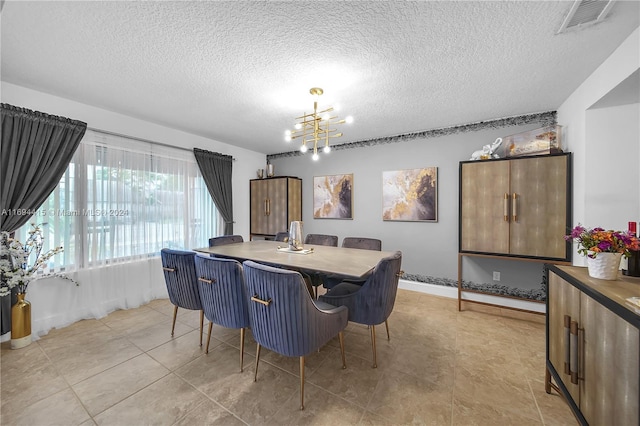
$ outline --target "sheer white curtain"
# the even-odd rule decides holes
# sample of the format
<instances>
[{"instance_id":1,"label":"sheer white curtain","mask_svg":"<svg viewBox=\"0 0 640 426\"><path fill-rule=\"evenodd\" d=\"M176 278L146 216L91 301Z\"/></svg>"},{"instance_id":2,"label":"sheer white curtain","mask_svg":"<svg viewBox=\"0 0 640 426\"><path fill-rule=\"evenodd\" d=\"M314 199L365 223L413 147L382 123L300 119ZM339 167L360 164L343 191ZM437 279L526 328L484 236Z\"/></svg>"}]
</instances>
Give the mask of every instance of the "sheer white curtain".
<instances>
[{"instance_id":1,"label":"sheer white curtain","mask_svg":"<svg viewBox=\"0 0 640 426\"><path fill-rule=\"evenodd\" d=\"M192 152L160 146L114 135L88 130L70 165L54 191L29 223L41 223L45 236L45 250L55 246L63 246L65 251L50 260L49 271L69 271L125 262L157 256L162 248L188 249L206 246L210 237L219 235L222 221L202 179ZM16 232L17 239L24 239L32 225L26 225Z\"/></svg>"},{"instance_id":2,"label":"sheer white curtain","mask_svg":"<svg viewBox=\"0 0 640 426\"><path fill-rule=\"evenodd\" d=\"M88 137L81 147L86 173L87 206L85 228L80 230L83 235L87 234L84 265L93 266L122 262L155 255L164 247L183 249L206 246L208 238L217 234L217 211L208 193L191 152L154 145L136 146L126 139L88 131Z\"/></svg>"},{"instance_id":3,"label":"sheer white curtain","mask_svg":"<svg viewBox=\"0 0 640 426\"><path fill-rule=\"evenodd\" d=\"M40 279L30 284L27 297L32 303L32 331L34 335L42 335L52 328L66 325L83 318L99 318L116 309L134 307L158 297L167 297L158 254L162 248L190 249L207 246L209 237L218 236L224 225L205 185L192 152L95 131L88 130L66 172L52 194L29 222L42 224L45 238L45 250L55 246L64 246L64 252L53 257L45 272L61 272L78 282L79 286L59 278ZM16 232L16 239L24 240L31 226L26 225Z\"/></svg>"}]
</instances>

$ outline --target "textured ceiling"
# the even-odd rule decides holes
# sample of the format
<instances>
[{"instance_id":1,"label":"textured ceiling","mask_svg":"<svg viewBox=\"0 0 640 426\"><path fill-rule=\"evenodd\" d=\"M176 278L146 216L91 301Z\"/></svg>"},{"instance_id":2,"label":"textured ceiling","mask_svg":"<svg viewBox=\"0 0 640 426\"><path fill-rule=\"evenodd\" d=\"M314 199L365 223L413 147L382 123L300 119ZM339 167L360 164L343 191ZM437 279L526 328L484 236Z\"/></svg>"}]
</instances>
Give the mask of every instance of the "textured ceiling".
<instances>
[{"instance_id":1,"label":"textured ceiling","mask_svg":"<svg viewBox=\"0 0 640 426\"><path fill-rule=\"evenodd\" d=\"M326 90L318 106L340 106L339 116L352 115L355 123L343 127L344 136L335 143L350 142L556 109L640 23L640 2L617 1L606 21L580 30L555 35L572 3L567 1L429 2L141 2L35 2L6 0L1 15L1 80L53 94L268 154L294 150L297 146L284 142L284 132L302 112L309 112L313 102L308 89L316 85Z\"/></svg>"}]
</instances>

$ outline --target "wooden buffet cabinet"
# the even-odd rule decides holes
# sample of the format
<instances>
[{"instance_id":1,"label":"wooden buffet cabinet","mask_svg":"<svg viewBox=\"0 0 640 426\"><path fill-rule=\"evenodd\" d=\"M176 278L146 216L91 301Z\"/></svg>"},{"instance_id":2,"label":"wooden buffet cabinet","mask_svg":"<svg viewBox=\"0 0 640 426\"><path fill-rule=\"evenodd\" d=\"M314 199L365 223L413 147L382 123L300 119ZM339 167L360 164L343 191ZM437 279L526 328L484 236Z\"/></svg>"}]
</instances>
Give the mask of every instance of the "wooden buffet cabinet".
<instances>
[{"instance_id":1,"label":"wooden buffet cabinet","mask_svg":"<svg viewBox=\"0 0 640 426\"><path fill-rule=\"evenodd\" d=\"M622 276L612 281L600 280L589 277L586 267L548 265L545 269L548 278L547 301L546 376L545 387L548 394L553 388L565 398L581 424L588 425L622 425L627 426L640 424L640 357L640 311L625 302L626 297L640 297L640 279Z\"/></svg>"},{"instance_id":2,"label":"wooden buffet cabinet","mask_svg":"<svg viewBox=\"0 0 640 426\"><path fill-rule=\"evenodd\" d=\"M274 236L277 232L288 231L290 222L302 220L302 179L294 177L273 177L271 178L250 180L250 233L251 239L255 236L270 237Z\"/></svg>"},{"instance_id":3,"label":"wooden buffet cabinet","mask_svg":"<svg viewBox=\"0 0 640 426\"><path fill-rule=\"evenodd\" d=\"M548 262L570 264L572 254L571 244L562 238L571 227L571 153L488 160L460 162L458 285L458 303L461 310L462 292L480 292L462 288L462 257L470 256L540 262Z\"/></svg>"}]
</instances>

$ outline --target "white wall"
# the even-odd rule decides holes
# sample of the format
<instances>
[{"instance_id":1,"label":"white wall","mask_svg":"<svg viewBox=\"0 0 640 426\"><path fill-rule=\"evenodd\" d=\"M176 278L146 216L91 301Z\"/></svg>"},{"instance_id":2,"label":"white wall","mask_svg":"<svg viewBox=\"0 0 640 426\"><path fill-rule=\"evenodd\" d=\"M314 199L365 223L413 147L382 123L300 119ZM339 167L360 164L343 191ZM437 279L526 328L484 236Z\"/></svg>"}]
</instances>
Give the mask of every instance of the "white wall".
<instances>
[{"instance_id":1,"label":"white wall","mask_svg":"<svg viewBox=\"0 0 640 426\"><path fill-rule=\"evenodd\" d=\"M234 220L234 233L243 235L247 240L249 236L249 201L248 180L255 177L255 171L259 168L264 168L266 161L265 155L193 134L92 106L8 83L2 81L0 97L1 102L54 115L58 115L86 122L89 127L153 141L183 148L191 149L195 147L233 156L236 160L233 164L233 172L232 185L234 189L233 198Z\"/></svg>"},{"instance_id":2,"label":"white wall","mask_svg":"<svg viewBox=\"0 0 640 426\"><path fill-rule=\"evenodd\" d=\"M598 130L602 126L595 121L588 127L588 117L597 118L600 114L594 110L592 115L588 109L613 90L628 77L640 68L640 28L637 28L612 54L609 58L576 89L558 109L558 123L564 126L564 141L569 150L574 152L573 220L574 224L581 223L587 226L601 226L600 222L607 222L617 229L626 229L626 220L640 220L637 213L640 205L640 200L637 188L639 183L637 174L621 168L618 186L626 184L629 190L628 195L636 199L635 206L628 219L614 219L620 223L611 223L609 218L612 211L624 208L619 204L610 205L610 209L604 210L599 206L597 197L592 196L590 185L598 173L616 173L615 164L607 163L600 160L599 154L608 151L614 155L618 154L617 160L626 155L625 151L617 152L616 143L609 140L596 139L588 133ZM620 148L633 150L628 156L636 166L640 156L637 151L639 142L637 137L640 121L637 117L624 127L630 131L627 142ZM573 264L584 265L584 259L576 254ZM615 149L610 149L613 142ZM619 132L613 132L620 136Z\"/></svg>"},{"instance_id":3,"label":"white wall","mask_svg":"<svg viewBox=\"0 0 640 426\"><path fill-rule=\"evenodd\" d=\"M640 103L628 105L586 110L586 151L585 159L587 167L585 202L586 208L583 224L590 226L600 226L606 229L616 229L625 230L629 221L640 222L640 199L637 186L640 181L639 163L640 153Z\"/></svg>"}]
</instances>

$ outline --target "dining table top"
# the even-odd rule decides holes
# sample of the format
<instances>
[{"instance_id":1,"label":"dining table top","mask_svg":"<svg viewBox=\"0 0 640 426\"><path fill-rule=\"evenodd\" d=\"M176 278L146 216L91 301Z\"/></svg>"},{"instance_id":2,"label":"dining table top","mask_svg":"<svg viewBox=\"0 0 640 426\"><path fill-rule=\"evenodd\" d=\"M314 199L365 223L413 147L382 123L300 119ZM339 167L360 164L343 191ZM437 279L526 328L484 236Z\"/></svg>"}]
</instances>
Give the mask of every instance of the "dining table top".
<instances>
[{"instance_id":1,"label":"dining table top","mask_svg":"<svg viewBox=\"0 0 640 426\"><path fill-rule=\"evenodd\" d=\"M290 269L319 272L352 277L362 277L366 275L385 257L392 256L394 252L347 248L308 244L304 244L304 251L288 251L288 243L266 240L253 240L238 243L194 249L195 252L235 259L241 261L250 260L262 263L277 265Z\"/></svg>"}]
</instances>

